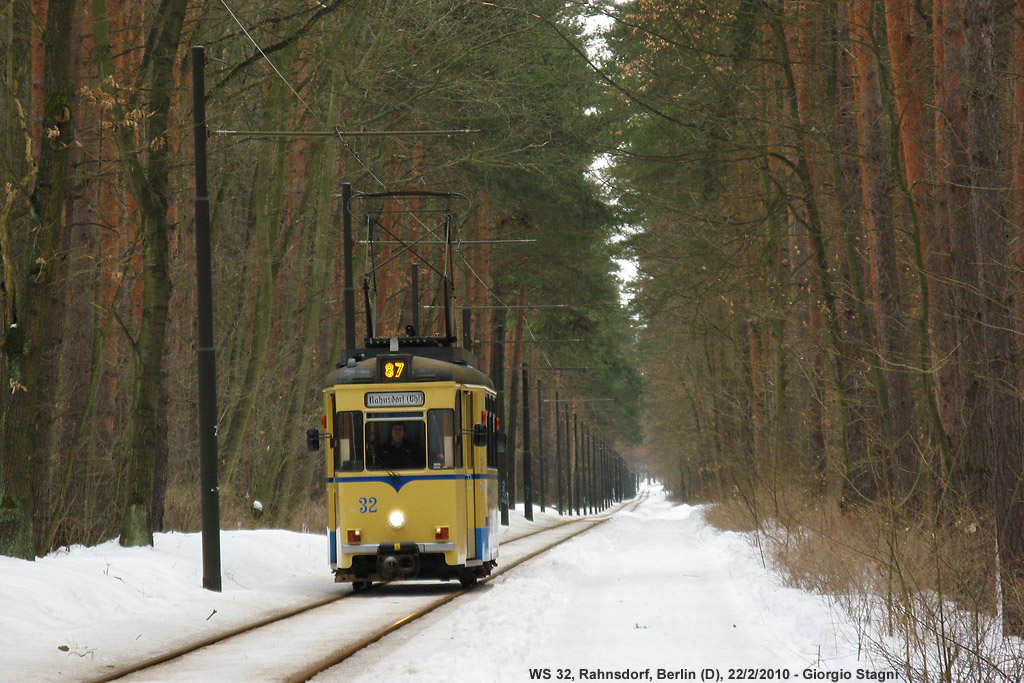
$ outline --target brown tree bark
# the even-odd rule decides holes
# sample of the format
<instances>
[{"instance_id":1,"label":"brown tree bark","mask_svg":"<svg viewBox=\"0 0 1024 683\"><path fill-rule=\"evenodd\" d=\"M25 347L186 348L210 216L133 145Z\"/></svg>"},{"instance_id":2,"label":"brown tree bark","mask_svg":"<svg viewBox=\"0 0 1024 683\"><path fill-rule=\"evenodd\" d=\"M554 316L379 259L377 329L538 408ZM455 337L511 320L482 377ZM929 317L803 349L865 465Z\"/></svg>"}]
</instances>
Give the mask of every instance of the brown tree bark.
<instances>
[{"instance_id":1,"label":"brown tree bark","mask_svg":"<svg viewBox=\"0 0 1024 683\"><path fill-rule=\"evenodd\" d=\"M836 290L835 275L830 265L820 199L813 175L809 129L804 123L800 113L801 92L810 85L800 80L792 58L794 51L789 44L781 12L775 12L770 19L779 65L782 70L782 87L786 119L794 129L795 158L790 162L798 184L799 203L803 208L793 215L806 230L809 249L808 258L812 299L817 299L809 312L809 324L812 329L821 329L829 357L823 362L814 364L831 377L837 395L839 418L839 436L842 447L843 468L849 469L852 455L849 450L849 420L847 360L838 352L842 343L842 335L836 315ZM812 433L814 442L811 447L823 451L821 416L813 417Z\"/></svg>"},{"instance_id":2,"label":"brown tree bark","mask_svg":"<svg viewBox=\"0 0 1024 683\"><path fill-rule=\"evenodd\" d=\"M1014 213L1014 234L1018 236L1018 246L1024 231L1024 1L1019 0L1014 3L1013 12L1014 19L1013 44L1014 73L1018 76L1014 79L1013 94L1014 105L1013 110L1014 119L1011 128L1013 139L1013 192L1012 197ZM1024 273L1024 247L1017 246L1015 260L1020 270ZM1024 284L1024 274L1020 281ZM1022 302L1018 301L1019 307Z\"/></svg>"},{"instance_id":3,"label":"brown tree bark","mask_svg":"<svg viewBox=\"0 0 1024 683\"><path fill-rule=\"evenodd\" d=\"M836 301L841 329L841 354L849 360L846 382L849 387L850 405L848 435L848 452L861 456L852 459L851 484L873 486L869 472L870 463L878 457L880 439L872 438L879 433L889 399L884 374L877 360L871 321L869 279L864 256L866 237L863 227L862 215L864 211L857 114L858 96L854 71L855 38L851 30L852 2L840 2L835 7L835 32L837 39L834 56L835 86L834 98L835 128L832 139L833 189L842 245L839 269L845 287L841 287ZM858 473L863 473L868 482L857 481Z\"/></svg>"},{"instance_id":4,"label":"brown tree bark","mask_svg":"<svg viewBox=\"0 0 1024 683\"><path fill-rule=\"evenodd\" d=\"M927 160L931 157L926 153L929 134L924 96L930 79L927 45L923 37L928 30L917 13L915 3L909 0L884 0L884 11L893 86L896 99L899 142L902 154L901 158L905 177L917 216L924 218L930 213L930 189L927 180Z\"/></svg>"},{"instance_id":5,"label":"brown tree bark","mask_svg":"<svg viewBox=\"0 0 1024 683\"><path fill-rule=\"evenodd\" d=\"M752 425L754 452L759 463L765 455L765 424L763 403L764 395L764 385L762 369L762 349L757 327L754 321L749 321L745 324L746 329L750 384L751 388L751 408L753 420Z\"/></svg>"},{"instance_id":6,"label":"brown tree bark","mask_svg":"<svg viewBox=\"0 0 1024 683\"><path fill-rule=\"evenodd\" d=\"M66 196L74 127L71 103L75 89L71 77L71 44L74 4L69 0L51 0L47 5L41 78L42 116L42 137L38 139L39 165L31 201L37 217L32 241L10 246L17 251L10 260L18 269L14 292L5 292L11 303L11 325L4 330L2 349L11 391L0 424L0 554L31 559L39 549L37 536L42 527L38 520L37 497L43 487L48 459L47 438L53 408L50 393L55 385L57 364L54 354L62 334L66 256L61 247L66 224Z\"/></svg>"},{"instance_id":7,"label":"brown tree bark","mask_svg":"<svg viewBox=\"0 0 1024 683\"><path fill-rule=\"evenodd\" d=\"M479 264L475 265L477 277L473 277L474 293L472 300L475 305L482 306L494 305L495 301L488 288L492 286L491 273L492 247L485 245L480 248L481 257ZM479 215L479 239L486 240L493 238L493 217L490 201L486 197L482 200ZM476 338L483 340L487 339L494 327L493 320L494 316L493 309L481 308L476 314ZM481 344L478 353L481 369L490 368L493 351L493 345L487 344Z\"/></svg>"},{"instance_id":8,"label":"brown tree bark","mask_svg":"<svg viewBox=\"0 0 1024 683\"><path fill-rule=\"evenodd\" d=\"M953 269L951 260L953 231L951 212L965 201L962 189L954 182L952 155L956 137L949 119L962 109L961 95L963 68L955 68L950 49L963 42L962 24L953 29L949 25L950 0L935 0L933 4L934 70L938 76L934 82L934 136L935 182L931 197L930 228L923 232L921 241L928 278L931 305L928 309L937 404L948 444L949 455L939 474L945 481L960 446L962 426L958 417L963 397L958 394L960 367L956 359L957 337L955 327Z\"/></svg>"},{"instance_id":9,"label":"brown tree bark","mask_svg":"<svg viewBox=\"0 0 1024 683\"><path fill-rule=\"evenodd\" d=\"M1020 395L1020 352L1015 338L1014 301L1017 293L1002 194L1008 180L1000 158L998 84L994 42L995 7L992 0L942 0L938 38L944 66L941 91L936 103L940 182L936 190L937 207L944 209L939 217L949 236L954 343L957 370L950 417L955 428L951 486L985 524L993 524L998 542L998 562L986 563L990 574L1000 580L1005 630L1010 635L1024 632L1024 612L1018 599L1024 582L1024 502L1021 497L1022 464L1024 460L1024 407Z\"/></svg>"},{"instance_id":10,"label":"brown tree bark","mask_svg":"<svg viewBox=\"0 0 1024 683\"><path fill-rule=\"evenodd\" d=\"M525 320L526 287L524 283L520 288L518 302L518 306L515 310L515 326L510 344L506 345L506 375L509 379L505 402L508 417L507 440L507 456L509 464L508 479L509 483L510 505L517 500L518 451L522 449L519 439L521 400L521 363L523 355L523 344Z\"/></svg>"},{"instance_id":11,"label":"brown tree bark","mask_svg":"<svg viewBox=\"0 0 1024 683\"><path fill-rule=\"evenodd\" d=\"M875 20L872 0L854 0L851 27L853 60L858 103L856 120L858 129L864 226L870 259L877 355L885 376L882 413L886 460L879 468L894 495L902 497L908 494L916 481L919 469L914 424L914 400L907 368L912 367L903 309L904 296L899 271L893 201L894 185L886 163L890 157L884 117L873 26Z\"/></svg>"},{"instance_id":12,"label":"brown tree bark","mask_svg":"<svg viewBox=\"0 0 1024 683\"><path fill-rule=\"evenodd\" d=\"M164 347L169 308L170 289L168 243L169 124L174 68L187 0L163 0L153 19L153 30L143 54L138 82L128 97L145 115L143 124L129 124L129 112L120 104L112 105L113 131L123 172L140 211L140 237L142 245L142 294L139 329L132 345L134 361L128 436L124 466L125 488L120 541L122 545L152 545L152 534L155 469L166 448L166 409L161 405ZM109 11L105 0L93 0L94 33L99 71L107 91L116 99L123 94L116 91L114 83L115 69L110 37ZM136 144L133 131L136 125L141 126L140 144ZM136 98L144 88L147 98L144 104Z\"/></svg>"},{"instance_id":13,"label":"brown tree bark","mask_svg":"<svg viewBox=\"0 0 1024 683\"><path fill-rule=\"evenodd\" d=\"M1019 636L1024 634L1024 605L1020 600L1024 583L1024 503L1022 496L1022 475L1024 471L1024 401L1020 395L1021 369L1014 314L1018 290L1009 240L1002 190L1008 180L1001 157L999 94L1001 90L996 64L994 0L958 0L956 10L962 14L966 35L968 103L967 129L958 131L969 139L970 214L967 219L975 223L977 296L981 315L968 321L980 343L984 385L980 396L982 403L973 407L985 420L978 438L979 452L963 452L967 471L983 472L987 479L976 484L986 492L983 503L994 510L998 547L998 565L1003 601L1004 633Z\"/></svg>"}]
</instances>

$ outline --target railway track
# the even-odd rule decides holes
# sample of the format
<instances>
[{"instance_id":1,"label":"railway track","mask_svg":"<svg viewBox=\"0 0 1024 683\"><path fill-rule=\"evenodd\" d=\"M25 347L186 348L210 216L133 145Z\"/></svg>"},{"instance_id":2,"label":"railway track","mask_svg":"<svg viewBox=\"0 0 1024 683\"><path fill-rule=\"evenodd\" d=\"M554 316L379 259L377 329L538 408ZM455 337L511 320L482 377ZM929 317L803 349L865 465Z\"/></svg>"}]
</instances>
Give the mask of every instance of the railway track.
<instances>
[{"instance_id":1,"label":"railway track","mask_svg":"<svg viewBox=\"0 0 1024 683\"><path fill-rule=\"evenodd\" d=\"M89 683L214 680L223 683L234 680L250 681L255 680L305 681L345 660L412 622L454 601L477 587L455 589L451 583L411 583L380 584L363 593L346 591L196 642L93 679ZM502 539L499 565L491 575L479 583L485 583L574 537L606 521L625 508L634 509L647 497L645 492L633 500L617 506L600 515L562 521L509 538ZM294 652L329 653L311 661L295 662Z\"/></svg>"}]
</instances>

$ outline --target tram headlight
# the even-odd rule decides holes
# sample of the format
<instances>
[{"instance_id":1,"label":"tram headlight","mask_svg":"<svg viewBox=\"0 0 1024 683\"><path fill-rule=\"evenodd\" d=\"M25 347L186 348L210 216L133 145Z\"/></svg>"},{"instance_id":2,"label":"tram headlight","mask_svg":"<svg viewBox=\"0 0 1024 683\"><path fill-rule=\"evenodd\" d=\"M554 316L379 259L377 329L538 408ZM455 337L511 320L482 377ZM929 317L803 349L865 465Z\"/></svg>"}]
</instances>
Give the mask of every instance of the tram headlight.
<instances>
[{"instance_id":1,"label":"tram headlight","mask_svg":"<svg viewBox=\"0 0 1024 683\"><path fill-rule=\"evenodd\" d=\"M395 529L399 529L403 527L406 521L404 513L399 510L395 510L388 514L388 525Z\"/></svg>"}]
</instances>

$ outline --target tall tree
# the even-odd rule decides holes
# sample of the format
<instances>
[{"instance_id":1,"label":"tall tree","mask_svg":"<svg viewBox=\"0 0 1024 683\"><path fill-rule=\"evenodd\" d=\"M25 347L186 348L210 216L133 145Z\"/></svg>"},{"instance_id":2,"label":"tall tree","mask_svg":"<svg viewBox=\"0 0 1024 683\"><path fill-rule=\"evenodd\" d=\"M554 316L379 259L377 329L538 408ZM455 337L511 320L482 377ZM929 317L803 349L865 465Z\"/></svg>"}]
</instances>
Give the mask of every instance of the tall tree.
<instances>
[{"instance_id":1,"label":"tall tree","mask_svg":"<svg viewBox=\"0 0 1024 683\"><path fill-rule=\"evenodd\" d=\"M113 64L106 0L94 0L93 14L98 66L105 90L113 99L112 114L119 157L127 180L140 211L140 236L143 252L142 281L143 295L140 326L135 339L131 340L134 361L129 424L124 466L125 488L120 540L125 546L152 545L154 485L159 451L166 460L166 409L161 400L165 336L171 287L168 259L169 116L174 82L174 69L188 0L163 0L152 20L152 30L144 49L141 72L129 92L119 91ZM125 100L131 103L126 107L117 103ZM142 129L136 138L136 126Z\"/></svg>"},{"instance_id":2,"label":"tall tree","mask_svg":"<svg viewBox=\"0 0 1024 683\"><path fill-rule=\"evenodd\" d=\"M965 151L955 143L952 164L963 163L962 171L968 180L966 208L953 214L955 240L966 252L954 256L966 306L962 312L962 380L976 403L964 405L965 436L957 470L970 501L995 521L1005 632L1017 636L1024 634L1024 605L1020 600L1024 579L1024 451L1024 404L1019 391L1021 376L1020 348L1015 338L1015 299L1018 291L1009 241L1002 189L1008 185L1001 154L999 95L1000 87L995 58L995 3L990 0L955 0L950 8L950 21L964 30L964 81L966 96L966 117L952 117L953 133L967 142ZM969 243L958 241L965 232Z\"/></svg>"},{"instance_id":3,"label":"tall tree","mask_svg":"<svg viewBox=\"0 0 1024 683\"><path fill-rule=\"evenodd\" d=\"M69 0L53 0L48 4L43 39L43 138L39 140L39 166L31 199L36 225L31 240L13 240L9 234L4 240L4 266L8 284L16 288L5 292L10 319L5 318L3 353L11 391L2 418L3 449L0 455L0 554L32 558L37 549L35 538L39 473L47 461L46 436L53 408L48 393L55 384L56 364L52 355L61 334L61 305L67 270L62 244L67 224L65 206L73 132L71 112L74 85L71 78L71 52L74 3Z\"/></svg>"},{"instance_id":4,"label":"tall tree","mask_svg":"<svg viewBox=\"0 0 1024 683\"><path fill-rule=\"evenodd\" d=\"M880 468L890 491L899 496L908 495L920 471L916 463L918 449L915 432L915 409L908 370L912 365L904 319L904 296L898 260L898 245L893 202L894 186L887 164L892 157L888 150L889 138L882 103L876 27L881 25L874 10L880 6L870 0L855 0L852 23L855 81L857 85L857 124L859 132L864 226L870 257L878 359L885 372L884 393L880 395L884 432L886 460Z\"/></svg>"}]
</instances>

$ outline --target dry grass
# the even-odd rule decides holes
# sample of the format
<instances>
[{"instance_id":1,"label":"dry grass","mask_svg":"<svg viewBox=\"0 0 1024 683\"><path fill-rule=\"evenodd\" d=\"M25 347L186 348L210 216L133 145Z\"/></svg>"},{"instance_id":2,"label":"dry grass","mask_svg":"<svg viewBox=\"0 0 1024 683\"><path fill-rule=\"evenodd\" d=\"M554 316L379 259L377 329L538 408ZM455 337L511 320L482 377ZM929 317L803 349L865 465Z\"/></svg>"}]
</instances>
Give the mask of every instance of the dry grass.
<instances>
[{"instance_id":1,"label":"dry grass","mask_svg":"<svg viewBox=\"0 0 1024 683\"><path fill-rule=\"evenodd\" d=\"M752 532L760 530L759 521L747 506L737 499L731 499L710 505L704 511L704 518L711 524L722 531L739 532Z\"/></svg>"},{"instance_id":2,"label":"dry grass","mask_svg":"<svg viewBox=\"0 0 1024 683\"><path fill-rule=\"evenodd\" d=\"M718 528L731 531L755 531L774 568L791 585L831 596L857 625L866 646L876 658L897 668L909 683L987 683L1024 681L1024 646L1019 639L1003 637L996 609L994 538L984 525L969 521L971 516L948 513L942 518L956 521L943 525L924 515L900 514L883 505L845 510L797 490L770 496L764 493L713 505L706 518Z\"/></svg>"},{"instance_id":3,"label":"dry grass","mask_svg":"<svg viewBox=\"0 0 1024 683\"><path fill-rule=\"evenodd\" d=\"M290 509L282 511L276 509L273 501L260 501L264 508L260 513L254 509L252 496L234 493L228 489L222 489L219 498L221 529L250 529L273 528L315 533L327 528L327 506L323 495L308 498ZM168 486L165 509L164 528L169 531L196 532L200 530L202 521L199 485L195 480L174 479Z\"/></svg>"}]
</instances>

